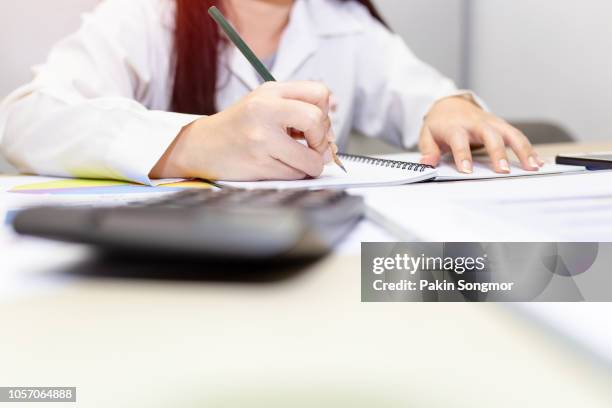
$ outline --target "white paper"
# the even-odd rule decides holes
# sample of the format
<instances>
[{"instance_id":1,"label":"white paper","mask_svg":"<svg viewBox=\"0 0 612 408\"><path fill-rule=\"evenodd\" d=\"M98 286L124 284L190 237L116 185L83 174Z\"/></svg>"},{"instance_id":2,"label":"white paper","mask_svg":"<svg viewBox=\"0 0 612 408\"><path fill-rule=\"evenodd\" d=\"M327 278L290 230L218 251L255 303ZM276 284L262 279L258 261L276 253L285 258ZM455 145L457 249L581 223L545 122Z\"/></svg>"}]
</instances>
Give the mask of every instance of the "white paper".
<instances>
[{"instance_id":1,"label":"white paper","mask_svg":"<svg viewBox=\"0 0 612 408\"><path fill-rule=\"evenodd\" d=\"M605 303L526 303L511 306L533 318L536 322L547 326L555 334L561 334L564 338L572 340L574 344L590 354L595 354L612 364L612 327L609 323L612 312L612 304Z\"/></svg>"},{"instance_id":2,"label":"white paper","mask_svg":"<svg viewBox=\"0 0 612 408\"><path fill-rule=\"evenodd\" d=\"M415 235L426 241L544 242L585 242L612 241L612 171L521 178L471 181L456 183L426 183L398 188L387 188L375 190L360 189L353 191L366 197L367 204L393 224L405 230L407 235Z\"/></svg>"},{"instance_id":3,"label":"white paper","mask_svg":"<svg viewBox=\"0 0 612 408\"><path fill-rule=\"evenodd\" d=\"M83 258L88 253L86 247L38 239L17 236L6 226L0 226L0 304L7 301L50 293L65 288L77 279L77 278L61 272Z\"/></svg>"},{"instance_id":4,"label":"white paper","mask_svg":"<svg viewBox=\"0 0 612 408\"><path fill-rule=\"evenodd\" d=\"M399 238L391 234L381 226L369 219L365 219L356 226L354 230L349 233L337 246L335 249L335 254L342 256L350 256L361 257L361 244L364 242L396 242Z\"/></svg>"},{"instance_id":5,"label":"white paper","mask_svg":"<svg viewBox=\"0 0 612 408\"><path fill-rule=\"evenodd\" d=\"M342 158L344 164L347 169L347 174L336 165L332 164L326 166L323 173L319 178L293 181L269 181L247 182L218 182L219 185L248 189L305 189L328 188L372 187L389 186L395 186L418 182L431 179L436 176L436 170L426 169L422 171L414 171L405 169L380 166L365 163L361 163Z\"/></svg>"},{"instance_id":6,"label":"white paper","mask_svg":"<svg viewBox=\"0 0 612 408\"><path fill-rule=\"evenodd\" d=\"M467 174L458 172L451 156L447 155L438 166L436 180L439 181L455 181L504 178L508 178L545 175L567 173L582 172L586 171L585 167L560 165L554 164L546 164L537 171L528 171L521 168L519 163L510 162L510 166L511 170L509 174L500 174L492 170L491 161L485 157L475 157L473 163L473 174ZM416 153L402 153L402 154L379 156L384 158L398 160L417 162L420 160L420 154Z\"/></svg>"},{"instance_id":7,"label":"white paper","mask_svg":"<svg viewBox=\"0 0 612 408\"><path fill-rule=\"evenodd\" d=\"M48 268L52 265L57 268L67 265L83 256L87 248L79 246L19 236L14 233L10 225L11 218L18 210L29 207L43 205L51 205L72 206L77 205L100 206L119 205L156 198L174 191L151 189L144 193L138 192L115 194L111 187L108 194L90 194L86 190L74 189L74 193L50 189L37 190L43 183L52 183L66 180L61 178L33 176L0 176L0 302L61 289L74 280L66 274L56 273L49 273ZM27 190L15 190L23 186ZM29 186L34 186L28 191Z\"/></svg>"}]
</instances>

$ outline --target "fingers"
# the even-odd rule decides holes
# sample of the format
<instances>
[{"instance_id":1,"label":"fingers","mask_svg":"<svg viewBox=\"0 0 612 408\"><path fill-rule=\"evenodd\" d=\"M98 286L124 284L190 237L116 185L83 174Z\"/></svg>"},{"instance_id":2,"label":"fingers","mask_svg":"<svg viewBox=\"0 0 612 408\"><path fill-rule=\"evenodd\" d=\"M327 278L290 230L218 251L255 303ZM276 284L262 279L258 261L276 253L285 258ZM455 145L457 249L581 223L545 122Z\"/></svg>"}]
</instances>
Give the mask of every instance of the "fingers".
<instances>
[{"instance_id":1,"label":"fingers","mask_svg":"<svg viewBox=\"0 0 612 408\"><path fill-rule=\"evenodd\" d=\"M277 119L281 122L279 124L287 128L293 137L299 136L299 132L303 132L308 145L315 150L322 154L329 148L329 142L335 141L335 135L332 128L329 116L331 95L330 91L323 83L310 81L294 81L290 82L270 82L263 85L259 88L261 92L275 96L282 100L282 107L279 107Z\"/></svg>"},{"instance_id":2,"label":"fingers","mask_svg":"<svg viewBox=\"0 0 612 408\"><path fill-rule=\"evenodd\" d=\"M447 142L452 152L456 166L459 171L470 175L473 171L473 167L470 143L470 138L468 132L462 128L457 128L447 140Z\"/></svg>"},{"instance_id":3,"label":"fingers","mask_svg":"<svg viewBox=\"0 0 612 408\"><path fill-rule=\"evenodd\" d=\"M510 146L520 161L523 169L531 171L536 171L545 164L539 157L533 148L527 137L517 129L508 124L501 124L499 127L505 143Z\"/></svg>"},{"instance_id":4,"label":"fingers","mask_svg":"<svg viewBox=\"0 0 612 408\"><path fill-rule=\"evenodd\" d=\"M302 101L286 99L276 107L276 119L279 125L285 128L291 128L302 132L309 147L322 154L329 148L331 123L329 116L324 114L317 106Z\"/></svg>"},{"instance_id":5,"label":"fingers","mask_svg":"<svg viewBox=\"0 0 612 408\"><path fill-rule=\"evenodd\" d=\"M438 102L427 115L425 121L425 128L421 136L420 145L423 155L422 162L428 164L436 162L441 149L444 153L450 146L458 169L465 173L471 173L473 169L470 147L478 143L483 143L491 159L493 170L499 173L510 173L510 167L507 155L507 146L511 147L519 159L524 169L534 171L539 169L544 163L538 156L526 137L519 131L502 120L484 111L475 105L456 98L448 98L443 101Z\"/></svg>"},{"instance_id":6,"label":"fingers","mask_svg":"<svg viewBox=\"0 0 612 408\"><path fill-rule=\"evenodd\" d=\"M335 137L328 113L330 94L326 87L319 83L311 82L289 82L287 83L267 83L261 86L247 98L244 106L244 112L241 116L246 119L247 129L245 133L249 135L251 146L259 160L263 175L276 174L275 179L291 179L302 178L306 176L319 177L323 171L324 162L333 160L330 143ZM307 146L294 139L305 139ZM273 168L268 167L268 161L274 161Z\"/></svg>"},{"instance_id":7,"label":"fingers","mask_svg":"<svg viewBox=\"0 0 612 408\"><path fill-rule=\"evenodd\" d=\"M306 178L307 174L284 163L278 160L272 159L266 165L266 173L268 176L261 177L261 180L278 180L282 181L289 180L300 180Z\"/></svg>"},{"instance_id":8,"label":"fingers","mask_svg":"<svg viewBox=\"0 0 612 408\"><path fill-rule=\"evenodd\" d=\"M274 158L279 160L285 164L311 177L319 177L323 171L324 163L324 158L320 154L291 138L286 135L279 134L271 140L274 145L271 155Z\"/></svg>"},{"instance_id":9,"label":"fingers","mask_svg":"<svg viewBox=\"0 0 612 408\"><path fill-rule=\"evenodd\" d=\"M419 142L419 146L422 156L421 160L421 164L424 164L432 166L437 166L439 163L441 157L441 153L440 149L433 136L430 130L427 126L424 126Z\"/></svg>"},{"instance_id":10,"label":"fingers","mask_svg":"<svg viewBox=\"0 0 612 408\"><path fill-rule=\"evenodd\" d=\"M292 81L290 82L282 82L270 83L266 85L269 90L277 93L278 96L287 99L297 100L317 106L326 117L329 113L330 109L330 100L331 92L325 85L319 82L309 81Z\"/></svg>"},{"instance_id":11,"label":"fingers","mask_svg":"<svg viewBox=\"0 0 612 408\"><path fill-rule=\"evenodd\" d=\"M498 131L495 128L485 125L479 131L481 140L484 144L491 161L493 170L498 173L506 174L510 173L510 167L506 152L506 145L502 133Z\"/></svg>"}]
</instances>

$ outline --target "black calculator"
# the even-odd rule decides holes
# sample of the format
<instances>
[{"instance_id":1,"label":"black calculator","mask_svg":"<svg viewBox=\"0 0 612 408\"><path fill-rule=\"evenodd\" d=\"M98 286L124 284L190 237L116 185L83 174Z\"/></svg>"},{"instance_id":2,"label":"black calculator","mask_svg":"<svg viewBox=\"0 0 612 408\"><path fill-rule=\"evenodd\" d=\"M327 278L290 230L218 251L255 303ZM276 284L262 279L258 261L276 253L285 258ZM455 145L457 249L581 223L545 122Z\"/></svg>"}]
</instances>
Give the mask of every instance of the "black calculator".
<instances>
[{"instance_id":1,"label":"black calculator","mask_svg":"<svg viewBox=\"0 0 612 408\"><path fill-rule=\"evenodd\" d=\"M237 189L201 190L194 189L172 194L159 199L112 207L42 207L26 209L17 214L13 222L14 230L21 234L92 245L106 250L159 255L176 255L221 260L260 260L306 258L319 257L329 252L362 218L365 210L363 199L337 190L241 190Z\"/></svg>"}]
</instances>

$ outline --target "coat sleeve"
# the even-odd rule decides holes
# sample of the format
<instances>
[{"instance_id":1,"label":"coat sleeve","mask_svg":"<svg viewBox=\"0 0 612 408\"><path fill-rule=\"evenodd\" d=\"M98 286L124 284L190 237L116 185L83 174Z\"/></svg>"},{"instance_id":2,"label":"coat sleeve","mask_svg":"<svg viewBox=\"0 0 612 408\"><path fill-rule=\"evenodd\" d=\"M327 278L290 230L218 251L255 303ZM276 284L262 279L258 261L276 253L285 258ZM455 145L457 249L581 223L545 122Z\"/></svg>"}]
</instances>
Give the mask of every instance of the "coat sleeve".
<instances>
[{"instance_id":1,"label":"coat sleeve","mask_svg":"<svg viewBox=\"0 0 612 408\"><path fill-rule=\"evenodd\" d=\"M53 48L46 63L36 70L33 81L12 93L0 106L0 139L2 151L9 161L22 172L58 176L120 179L146 184L153 183L147 176L183 127L195 120L196 116L149 110L145 105L152 81L169 81L166 77L155 77L153 56L152 47L162 46L164 41L158 0L106 0L90 14L84 16L81 28Z\"/></svg>"},{"instance_id":2,"label":"coat sleeve","mask_svg":"<svg viewBox=\"0 0 612 408\"><path fill-rule=\"evenodd\" d=\"M452 96L465 95L480 105L480 100L469 91L458 90L453 81L445 77L433 68L417 58L399 36L393 33L376 20L364 9L354 11L364 27L357 55L357 64L358 70L355 120L353 127L358 131L369 137L380 137L395 145L407 148L413 148L418 141L424 118L434 104L441 99Z\"/></svg>"}]
</instances>

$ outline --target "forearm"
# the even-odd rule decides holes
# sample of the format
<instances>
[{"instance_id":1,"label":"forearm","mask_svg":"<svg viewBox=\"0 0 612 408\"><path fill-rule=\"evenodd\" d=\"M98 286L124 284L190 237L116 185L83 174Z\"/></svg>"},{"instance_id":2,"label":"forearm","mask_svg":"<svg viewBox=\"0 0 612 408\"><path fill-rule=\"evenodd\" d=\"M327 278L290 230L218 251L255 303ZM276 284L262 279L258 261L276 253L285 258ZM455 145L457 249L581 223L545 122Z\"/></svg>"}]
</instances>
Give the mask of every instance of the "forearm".
<instances>
[{"instance_id":1,"label":"forearm","mask_svg":"<svg viewBox=\"0 0 612 408\"><path fill-rule=\"evenodd\" d=\"M198 117L162 112L150 111L134 101L121 98L106 98L68 102L40 92L14 96L2 108L3 128L2 148L7 159L23 172L57 176L121 179L150 185L149 173L184 127Z\"/></svg>"}]
</instances>

